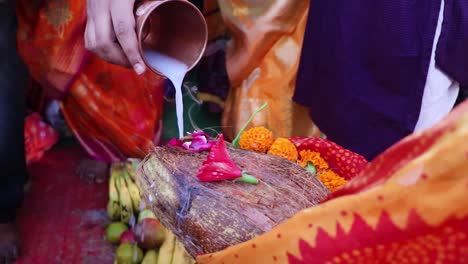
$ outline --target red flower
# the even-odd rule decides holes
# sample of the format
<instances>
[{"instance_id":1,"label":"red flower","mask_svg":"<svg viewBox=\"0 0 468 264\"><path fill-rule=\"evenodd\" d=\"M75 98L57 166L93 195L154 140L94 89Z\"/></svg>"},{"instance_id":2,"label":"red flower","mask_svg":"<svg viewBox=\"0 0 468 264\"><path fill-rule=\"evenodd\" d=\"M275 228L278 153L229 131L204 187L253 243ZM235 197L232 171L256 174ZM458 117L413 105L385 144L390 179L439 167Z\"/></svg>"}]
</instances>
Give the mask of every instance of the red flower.
<instances>
[{"instance_id":1,"label":"red flower","mask_svg":"<svg viewBox=\"0 0 468 264\"><path fill-rule=\"evenodd\" d=\"M220 135L218 141L213 145L207 158L203 163L199 171L197 176L201 181L206 182L218 181L229 180L234 180L242 177L242 172L240 168L232 161L226 148L223 135Z\"/></svg>"},{"instance_id":2,"label":"red flower","mask_svg":"<svg viewBox=\"0 0 468 264\"><path fill-rule=\"evenodd\" d=\"M227 180L237 180L242 181L248 183L257 184L259 181L252 176L242 172L242 171L231 159L225 145L222 133L216 143L212 146L207 158L203 163L197 175L198 179L203 182L213 182Z\"/></svg>"},{"instance_id":3,"label":"red flower","mask_svg":"<svg viewBox=\"0 0 468 264\"><path fill-rule=\"evenodd\" d=\"M168 145L174 147L178 147L182 146L182 141L175 138L172 138L168 143Z\"/></svg>"},{"instance_id":4,"label":"red flower","mask_svg":"<svg viewBox=\"0 0 468 264\"><path fill-rule=\"evenodd\" d=\"M168 143L169 146L178 147L183 147L187 150L191 151L192 152L200 152L202 151L211 149L211 148L214 143L213 141L208 141L209 136L203 132L202 131L198 131L198 132L189 133L186 137L179 139L174 139L176 138L171 139Z\"/></svg>"},{"instance_id":5,"label":"red flower","mask_svg":"<svg viewBox=\"0 0 468 264\"><path fill-rule=\"evenodd\" d=\"M192 140L190 141L184 142L183 146L188 150L196 152L200 152L202 151L211 149L214 143L213 141L208 141L208 137L205 133L201 132L196 132L192 134L191 133Z\"/></svg>"}]
</instances>

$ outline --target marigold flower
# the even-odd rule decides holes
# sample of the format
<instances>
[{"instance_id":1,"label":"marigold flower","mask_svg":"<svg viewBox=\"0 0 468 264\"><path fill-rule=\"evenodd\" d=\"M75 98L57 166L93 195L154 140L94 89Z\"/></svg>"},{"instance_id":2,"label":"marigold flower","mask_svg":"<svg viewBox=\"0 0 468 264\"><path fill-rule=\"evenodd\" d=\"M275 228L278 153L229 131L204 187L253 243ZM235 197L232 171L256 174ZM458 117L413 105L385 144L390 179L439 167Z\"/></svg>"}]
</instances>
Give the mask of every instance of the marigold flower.
<instances>
[{"instance_id":1,"label":"marigold flower","mask_svg":"<svg viewBox=\"0 0 468 264\"><path fill-rule=\"evenodd\" d=\"M263 153L267 152L273 142L273 133L269 130L262 126L254 127L242 133L240 138L239 143L240 148L246 150L250 150L258 152Z\"/></svg>"},{"instance_id":2,"label":"marigold flower","mask_svg":"<svg viewBox=\"0 0 468 264\"><path fill-rule=\"evenodd\" d=\"M289 139L285 138L277 138L270 147L268 151L268 154L277 156L282 157L289 160L293 162L297 162L298 154L295 146Z\"/></svg>"},{"instance_id":3,"label":"marigold flower","mask_svg":"<svg viewBox=\"0 0 468 264\"><path fill-rule=\"evenodd\" d=\"M312 163L319 173L320 171L327 170L329 167L328 163L322 158L319 152L312 151L308 150L302 150L300 153L300 159L298 162L300 166L305 167L310 163Z\"/></svg>"},{"instance_id":4,"label":"marigold flower","mask_svg":"<svg viewBox=\"0 0 468 264\"><path fill-rule=\"evenodd\" d=\"M332 192L336 191L338 189L347 183L347 181L342 177L337 174L331 170L324 170L326 171L319 172L317 176L320 181Z\"/></svg>"}]
</instances>

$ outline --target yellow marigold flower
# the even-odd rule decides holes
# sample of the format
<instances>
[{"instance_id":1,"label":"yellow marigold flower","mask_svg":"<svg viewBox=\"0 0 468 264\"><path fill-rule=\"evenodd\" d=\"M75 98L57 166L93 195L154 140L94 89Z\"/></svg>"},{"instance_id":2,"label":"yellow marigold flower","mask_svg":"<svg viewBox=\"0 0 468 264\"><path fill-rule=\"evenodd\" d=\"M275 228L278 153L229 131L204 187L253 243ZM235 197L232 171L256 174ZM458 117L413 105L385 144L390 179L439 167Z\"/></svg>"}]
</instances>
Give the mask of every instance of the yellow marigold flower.
<instances>
[{"instance_id":1,"label":"yellow marigold flower","mask_svg":"<svg viewBox=\"0 0 468 264\"><path fill-rule=\"evenodd\" d=\"M318 173L317 178L332 192L333 192L347 183L346 179L345 179L337 174L331 170L325 170L325 171Z\"/></svg>"},{"instance_id":2,"label":"yellow marigold flower","mask_svg":"<svg viewBox=\"0 0 468 264\"><path fill-rule=\"evenodd\" d=\"M243 132L240 138L239 143L240 148L246 150L250 150L263 153L267 152L273 142L273 133L269 130L262 126L254 127L250 129Z\"/></svg>"},{"instance_id":3,"label":"yellow marigold flower","mask_svg":"<svg viewBox=\"0 0 468 264\"><path fill-rule=\"evenodd\" d=\"M297 150L294 144L289 140L285 138L277 138L273 143L268 151L268 154L277 156L282 157L289 160L293 162L297 162L298 155Z\"/></svg>"},{"instance_id":4,"label":"yellow marigold flower","mask_svg":"<svg viewBox=\"0 0 468 264\"><path fill-rule=\"evenodd\" d=\"M300 166L305 167L309 164L307 163L312 163L317 170L318 171L322 171L328 169L329 167L328 163L322 158L319 152L316 152L308 150L302 150L300 153L300 159L298 162Z\"/></svg>"}]
</instances>

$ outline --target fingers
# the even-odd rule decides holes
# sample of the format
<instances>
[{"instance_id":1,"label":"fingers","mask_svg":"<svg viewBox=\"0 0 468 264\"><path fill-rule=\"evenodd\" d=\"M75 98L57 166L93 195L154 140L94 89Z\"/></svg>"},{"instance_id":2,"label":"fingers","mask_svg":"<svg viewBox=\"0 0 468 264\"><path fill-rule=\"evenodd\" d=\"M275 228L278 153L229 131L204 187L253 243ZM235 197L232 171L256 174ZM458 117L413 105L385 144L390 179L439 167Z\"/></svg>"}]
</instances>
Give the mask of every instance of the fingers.
<instances>
[{"instance_id":1,"label":"fingers","mask_svg":"<svg viewBox=\"0 0 468 264\"><path fill-rule=\"evenodd\" d=\"M151 2L145 2L139 6L136 12L136 14L137 16L141 16L145 14L147 11L149 7L150 6L154 3Z\"/></svg>"},{"instance_id":2,"label":"fingers","mask_svg":"<svg viewBox=\"0 0 468 264\"><path fill-rule=\"evenodd\" d=\"M87 8L88 16L87 25L85 31L85 47L104 60L114 64L117 64L126 67L130 66L126 57L119 45L115 42L116 38L114 33L110 15L110 1L106 0L89 0L87 3Z\"/></svg>"},{"instance_id":3,"label":"fingers","mask_svg":"<svg viewBox=\"0 0 468 264\"><path fill-rule=\"evenodd\" d=\"M138 42L135 29L135 20L132 12L133 8L134 0L111 0L110 10L114 31L118 41L130 64L134 70L138 74L142 74L145 70L145 65L141 57L138 47Z\"/></svg>"},{"instance_id":4,"label":"fingers","mask_svg":"<svg viewBox=\"0 0 468 264\"><path fill-rule=\"evenodd\" d=\"M94 50L95 42L95 37L94 22L88 18L85 30L84 43L85 41L85 48L90 51L92 51Z\"/></svg>"},{"instance_id":5,"label":"fingers","mask_svg":"<svg viewBox=\"0 0 468 264\"><path fill-rule=\"evenodd\" d=\"M134 28L134 21L133 14L120 12L115 19L126 21L132 25L132 30L128 30L134 33L134 43L119 45L112 20L111 7L111 0L87 0L87 23L85 31L85 47L92 52L104 60L114 64L120 65L126 67L133 67L137 73L142 72L141 67L135 67L136 61L141 60L137 45L136 34ZM116 3L125 4L130 6L134 5L132 0L117 0ZM127 46L132 46L137 48L130 48L130 51L125 52L124 47L128 50ZM125 42L133 40L123 40L126 38L120 38ZM123 15L128 17L121 18L122 14ZM130 63L130 58L132 58L132 63Z\"/></svg>"},{"instance_id":6,"label":"fingers","mask_svg":"<svg viewBox=\"0 0 468 264\"><path fill-rule=\"evenodd\" d=\"M111 40L112 38L107 37L103 37L103 33L95 33L99 30L102 30L102 28L98 27L90 20L87 24L85 32L85 46L87 50L91 51L99 57L108 62L126 67L129 67L130 65L125 55L118 44Z\"/></svg>"},{"instance_id":7,"label":"fingers","mask_svg":"<svg viewBox=\"0 0 468 264\"><path fill-rule=\"evenodd\" d=\"M99 25L99 27L95 27L95 34L97 53L100 57L112 63L127 67L130 67L128 60L123 51L121 47L116 42L116 37L112 25L112 23L109 12L96 18L96 25Z\"/></svg>"}]
</instances>

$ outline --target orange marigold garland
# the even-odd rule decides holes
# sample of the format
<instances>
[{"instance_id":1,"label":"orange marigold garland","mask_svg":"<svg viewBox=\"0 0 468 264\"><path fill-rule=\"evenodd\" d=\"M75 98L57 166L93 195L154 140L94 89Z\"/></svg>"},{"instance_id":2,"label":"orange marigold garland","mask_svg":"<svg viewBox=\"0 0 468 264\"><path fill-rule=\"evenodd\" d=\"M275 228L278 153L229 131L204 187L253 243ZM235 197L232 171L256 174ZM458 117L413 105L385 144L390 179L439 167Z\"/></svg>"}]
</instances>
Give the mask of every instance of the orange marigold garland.
<instances>
[{"instance_id":1,"label":"orange marigold garland","mask_svg":"<svg viewBox=\"0 0 468 264\"><path fill-rule=\"evenodd\" d=\"M317 178L332 192L336 191L338 189L348 182L342 177L338 175L334 172L331 170L324 170L326 171L318 172L317 174Z\"/></svg>"},{"instance_id":2,"label":"orange marigold garland","mask_svg":"<svg viewBox=\"0 0 468 264\"><path fill-rule=\"evenodd\" d=\"M298 154L295 146L291 141L286 138L277 138L270 147L268 151L268 154L277 156L282 157L289 160L293 162L297 162L298 156Z\"/></svg>"},{"instance_id":3,"label":"orange marigold garland","mask_svg":"<svg viewBox=\"0 0 468 264\"><path fill-rule=\"evenodd\" d=\"M262 126L254 127L246 131L241 134L239 142L240 148L246 150L250 150L263 153L266 153L272 144L274 139L273 138L273 133L269 130Z\"/></svg>"},{"instance_id":4,"label":"orange marigold garland","mask_svg":"<svg viewBox=\"0 0 468 264\"><path fill-rule=\"evenodd\" d=\"M233 145L242 149L263 153L267 152L268 154L278 156L284 158L293 162L297 162L300 166L305 167L308 171L317 176L328 189L333 192L345 184L348 181L330 169L328 163L319 152L301 148L299 154L296 146L297 144L301 145L301 141L297 142L299 138L292 138L292 140L285 138L278 138L274 140L272 132L264 127L254 127L248 130L244 131L246 127L257 113L265 108L267 104L266 103L258 109L255 112L241 130L233 141ZM333 147L338 149L345 154L349 152L344 153L344 150L339 149L338 145L335 144L330 147L335 151Z\"/></svg>"},{"instance_id":5,"label":"orange marigold garland","mask_svg":"<svg viewBox=\"0 0 468 264\"><path fill-rule=\"evenodd\" d=\"M274 142L272 132L264 127L254 127L242 133L239 140L240 148L263 153L267 152L268 154L281 157L297 163L301 166L306 168L320 180L329 190L333 192L345 184L346 184L347 180L336 173L329 168L329 165L319 152L313 151L306 149L301 150L299 154L293 142L286 138L277 138Z\"/></svg>"},{"instance_id":6,"label":"orange marigold garland","mask_svg":"<svg viewBox=\"0 0 468 264\"><path fill-rule=\"evenodd\" d=\"M329 167L328 163L321 157L320 153L314 151L306 150L302 150L300 153L300 159L298 162L300 166L305 167L310 163L312 163L318 171L320 171L328 169Z\"/></svg>"},{"instance_id":7,"label":"orange marigold garland","mask_svg":"<svg viewBox=\"0 0 468 264\"><path fill-rule=\"evenodd\" d=\"M318 179L332 192L333 192L348 182L345 179L329 169L329 165L322 157L319 152L312 151L308 150L301 150L300 153L300 160L298 160L298 164L309 169L308 166L313 165L316 174Z\"/></svg>"},{"instance_id":8,"label":"orange marigold garland","mask_svg":"<svg viewBox=\"0 0 468 264\"><path fill-rule=\"evenodd\" d=\"M351 179L357 175L366 167L368 163L365 158L353 152L348 150L329 140L316 137L311 137L307 138L301 137L288 138L296 145L297 151L308 150L319 152L333 170L334 172L348 180Z\"/></svg>"}]
</instances>

